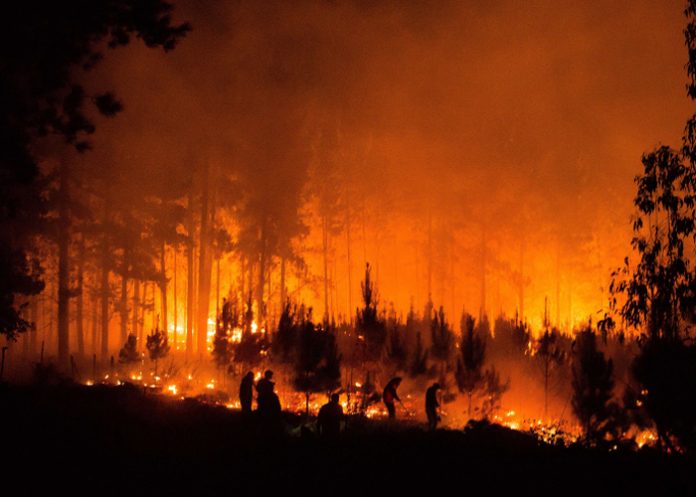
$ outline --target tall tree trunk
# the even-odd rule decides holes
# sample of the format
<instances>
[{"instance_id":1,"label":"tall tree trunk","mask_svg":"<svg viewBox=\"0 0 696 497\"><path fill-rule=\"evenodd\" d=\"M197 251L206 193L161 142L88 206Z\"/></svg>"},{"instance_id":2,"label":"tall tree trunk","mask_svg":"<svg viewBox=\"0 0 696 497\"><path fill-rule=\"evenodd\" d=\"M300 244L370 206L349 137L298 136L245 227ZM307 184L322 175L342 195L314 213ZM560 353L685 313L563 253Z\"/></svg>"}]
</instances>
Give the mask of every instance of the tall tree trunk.
<instances>
[{"instance_id":1,"label":"tall tree trunk","mask_svg":"<svg viewBox=\"0 0 696 497\"><path fill-rule=\"evenodd\" d=\"M165 256L166 258L166 246L164 242L162 244L161 251L160 266L162 277L160 286L161 292L161 308L162 316L161 320L164 333L168 333L168 317L167 294L167 286L166 263Z\"/></svg>"},{"instance_id":2,"label":"tall tree trunk","mask_svg":"<svg viewBox=\"0 0 696 497\"><path fill-rule=\"evenodd\" d=\"M351 224L350 207L347 205L346 212L346 237L347 259L347 281L348 289L347 293L348 307L347 315L351 325L353 321L352 286L352 269L351 246Z\"/></svg>"},{"instance_id":3,"label":"tall tree trunk","mask_svg":"<svg viewBox=\"0 0 696 497\"><path fill-rule=\"evenodd\" d=\"M105 363L109 358L109 300L110 296L109 277L111 261L111 252L109 240L109 236L106 231L110 218L109 204L110 200L107 196L105 204L102 224L105 230L102 236L101 259L101 276L100 289L101 311L100 315L101 321L101 360Z\"/></svg>"},{"instance_id":4,"label":"tall tree trunk","mask_svg":"<svg viewBox=\"0 0 696 497\"><path fill-rule=\"evenodd\" d=\"M215 314L216 320L220 314L220 276L221 274L220 269L221 257L217 257L216 260L216 299L215 297L216 305L216 312Z\"/></svg>"},{"instance_id":5,"label":"tall tree trunk","mask_svg":"<svg viewBox=\"0 0 696 497\"><path fill-rule=\"evenodd\" d=\"M487 259L486 232L485 233L485 226L482 231L480 259L481 269L480 303L479 322L482 322L483 318L487 315L486 306L486 283L487 269L486 271Z\"/></svg>"},{"instance_id":6,"label":"tall tree trunk","mask_svg":"<svg viewBox=\"0 0 696 497\"><path fill-rule=\"evenodd\" d=\"M188 361L193 353L193 346L194 298L194 235L195 233L193 207L193 192L190 192L188 204L189 214L189 225L188 229L189 235L187 242L187 310L186 315L187 319L186 326L186 360Z\"/></svg>"},{"instance_id":7,"label":"tall tree trunk","mask_svg":"<svg viewBox=\"0 0 696 497\"><path fill-rule=\"evenodd\" d=\"M128 283L129 261L129 256L128 249L124 249L123 259L123 263L121 279L120 304L119 308L120 314L120 331L121 345L126 343L128 334L128 319L129 315L128 308Z\"/></svg>"},{"instance_id":8,"label":"tall tree trunk","mask_svg":"<svg viewBox=\"0 0 696 497\"><path fill-rule=\"evenodd\" d=\"M259 235L259 269L256 292L257 310L257 324L261 325L265 318L265 305L264 296L267 256L267 238L268 234L267 223L267 217L264 213Z\"/></svg>"},{"instance_id":9,"label":"tall tree trunk","mask_svg":"<svg viewBox=\"0 0 696 497\"><path fill-rule=\"evenodd\" d=\"M284 308L286 303L287 296L286 287L286 258L282 255L280 266L280 303L281 313Z\"/></svg>"},{"instance_id":10,"label":"tall tree trunk","mask_svg":"<svg viewBox=\"0 0 696 497\"><path fill-rule=\"evenodd\" d=\"M81 234L78 249L77 289L76 312L76 329L78 352L79 357L83 358L85 354L84 333L84 275L85 245L84 234Z\"/></svg>"},{"instance_id":11,"label":"tall tree trunk","mask_svg":"<svg viewBox=\"0 0 696 497\"><path fill-rule=\"evenodd\" d=\"M172 349L174 352L177 350L178 328L178 298L177 275L178 271L177 264L177 257L178 247L174 244L173 259L173 323L174 329L172 338Z\"/></svg>"},{"instance_id":12,"label":"tall tree trunk","mask_svg":"<svg viewBox=\"0 0 696 497\"><path fill-rule=\"evenodd\" d=\"M520 246L520 250L519 287L519 314L520 322L525 323L525 311L524 307L525 299L524 292L525 294L524 257L524 242L522 239Z\"/></svg>"},{"instance_id":13,"label":"tall tree trunk","mask_svg":"<svg viewBox=\"0 0 696 497\"><path fill-rule=\"evenodd\" d=\"M58 360L60 367L66 370L69 366L69 306L70 294L69 269L70 224L69 199L69 174L67 162L63 161L60 166L59 218L58 223L58 337Z\"/></svg>"},{"instance_id":14,"label":"tall tree trunk","mask_svg":"<svg viewBox=\"0 0 696 497\"><path fill-rule=\"evenodd\" d=\"M197 309L197 349L198 353L201 358L207 353L207 343L208 317L211 286L212 261L211 238L211 226L212 222L210 213L214 210L214 201L211 201L210 188L210 169L207 165L204 170L202 198L201 203L201 227L200 231L198 300Z\"/></svg>"},{"instance_id":15,"label":"tall tree trunk","mask_svg":"<svg viewBox=\"0 0 696 497\"><path fill-rule=\"evenodd\" d=\"M428 304L432 303L432 294L433 252L432 248L433 244L432 237L432 213L430 208L428 208L427 219L428 228L427 251L428 249L427 258L427 292Z\"/></svg>"},{"instance_id":16,"label":"tall tree trunk","mask_svg":"<svg viewBox=\"0 0 696 497\"><path fill-rule=\"evenodd\" d=\"M98 300L96 294L92 294L91 299L92 322L91 345L91 351L93 356L96 356L98 349L98 322L99 318L98 311Z\"/></svg>"},{"instance_id":17,"label":"tall tree trunk","mask_svg":"<svg viewBox=\"0 0 696 497\"><path fill-rule=\"evenodd\" d=\"M140 282L138 279L134 279L133 284L133 295L132 300L133 304L132 321L132 332L135 336L139 337L140 322L139 324L140 311L142 307L140 300ZM147 285L144 284L144 295L146 292Z\"/></svg>"},{"instance_id":18,"label":"tall tree trunk","mask_svg":"<svg viewBox=\"0 0 696 497\"><path fill-rule=\"evenodd\" d=\"M329 304L329 287L328 280L329 282L328 269L328 244L329 240L328 225L328 221L327 216L322 216L322 247L323 261L324 293L324 314L323 318L325 323L328 323L330 311Z\"/></svg>"}]
</instances>

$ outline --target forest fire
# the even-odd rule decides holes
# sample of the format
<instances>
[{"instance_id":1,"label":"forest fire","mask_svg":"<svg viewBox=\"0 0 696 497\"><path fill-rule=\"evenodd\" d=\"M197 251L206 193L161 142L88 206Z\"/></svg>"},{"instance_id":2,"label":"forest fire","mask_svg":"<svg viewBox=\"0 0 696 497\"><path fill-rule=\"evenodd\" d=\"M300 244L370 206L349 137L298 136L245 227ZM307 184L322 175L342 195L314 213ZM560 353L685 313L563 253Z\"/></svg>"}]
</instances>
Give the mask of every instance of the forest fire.
<instances>
[{"instance_id":1,"label":"forest fire","mask_svg":"<svg viewBox=\"0 0 696 497\"><path fill-rule=\"evenodd\" d=\"M38 492L23 480L24 494L75 493L81 481L92 495L124 488L147 494L266 494L272 482L284 484L283 494L331 490L348 479L354 494L365 495L372 480L380 493L399 494L415 480L450 492L454 478L496 486L492 494L564 488L581 488L585 494L693 494L696 447L696 40L696 0L609 2L416 1L236 1L118 0L103 2L26 0L7 4L0 50L0 414L4 415L3 450L17 467L33 467L57 487ZM74 447L84 454L67 459L63 447Z\"/></svg>"}]
</instances>

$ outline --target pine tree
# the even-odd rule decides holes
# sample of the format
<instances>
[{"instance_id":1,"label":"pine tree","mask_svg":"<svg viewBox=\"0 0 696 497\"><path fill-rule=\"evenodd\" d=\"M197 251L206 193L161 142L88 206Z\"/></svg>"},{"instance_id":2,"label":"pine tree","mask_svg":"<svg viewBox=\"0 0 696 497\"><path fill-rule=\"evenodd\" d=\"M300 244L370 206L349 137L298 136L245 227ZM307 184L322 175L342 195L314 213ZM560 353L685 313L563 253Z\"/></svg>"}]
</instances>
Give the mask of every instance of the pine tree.
<instances>
[{"instance_id":1,"label":"pine tree","mask_svg":"<svg viewBox=\"0 0 696 497\"><path fill-rule=\"evenodd\" d=\"M485 358L486 343L482 337L475 332L475 321L473 317L465 313L462 317L462 337L460 347L460 357L458 361L455 376L459 390L467 395L468 401L468 415L470 419L472 415L472 398L476 392L482 385L484 381L483 366Z\"/></svg>"},{"instance_id":2,"label":"pine tree","mask_svg":"<svg viewBox=\"0 0 696 497\"><path fill-rule=\"evenodd\" d=\"M119 362L127 364L130 363L140 362L142 358L141 354L137 350L137 337L133 334L128 334L126 342L119 352Z\"/></svg>"},{"instance_id":3,"label":"pine tree","mask_svg":"<svg viewBox=\"0 0 696 497\"><path fill-rule=\"evenodd\" d=\"M166 357L170 350L167 333L157 327L152 330L152 331L146 338L146 348L148 352L150 360L155 363L155 368L154 373L157 377L158 365L158 361Z\"/></svg>"},{"instance_id":4,"label":"pine tree","mask_svg":"<svg viewBox=\"0 0 696 497\"><path fill-rule=\"evenodd\" d=\"M572 404L573 411L583 427L587 443L595 443L602 440L609 427L613 407L611 403L614 385L613 374L613 364L611 359L606 359L601 351L597 347L596 335L591 328L587 328L576 335L572 357L572 387L573 391Z\"/></svg>"}]
</instances>

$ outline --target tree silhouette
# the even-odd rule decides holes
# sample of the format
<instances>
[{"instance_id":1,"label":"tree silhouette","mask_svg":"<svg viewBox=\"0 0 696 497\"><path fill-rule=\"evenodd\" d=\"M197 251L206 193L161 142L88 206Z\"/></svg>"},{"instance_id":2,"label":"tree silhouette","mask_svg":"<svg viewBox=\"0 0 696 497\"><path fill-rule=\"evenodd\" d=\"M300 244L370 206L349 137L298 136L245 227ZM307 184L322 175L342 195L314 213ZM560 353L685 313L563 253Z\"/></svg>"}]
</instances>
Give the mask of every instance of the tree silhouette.
<instances>
[{"instance_id":1,"label":"tree silhouette","mask_svg":"<svg viewBox=\"0 0 696 497\"><path fill-rule=\"evenodd\" d=\"M422 343L422 338L420 332L416 332L416 343L410 359L408 373L413 378L426 375L428 372L428 367L427 363L428 357L428 352L424 347Z\"/></svg>"},{"instance_id":2,"label":"tree silhouette","mask_svg":"<svg viewBox=\"0 0 696 497\"><path fill-rule=\"evenodd\" d=\"M446 319L443 307L440 305L439 311L435 312L431 323L431 338L430 357L441 364L439 373L444 387L444 382L451 358L454 347L455 338L450 326Z\"/></svg>"},{"instance_id":3,"label":"tree silhouette","mask_svg":"<svg viewBox=\"0 0 696 497\"><path fill-rule=\"evenodd\" d=\"M624 265L612 274L610 307L619 314L625 323L642 331L641 349L632 366L632 373L640 385L644 407L655 424L660 443L672 448L674 438L684 447L696 447L696 345L687 341L688 329L694 321L696 298L696 273L693 268L694 240L696 233L696 113L688 119L684 132L682 149L678 152L664 145L642 157L643 172L635 178L637 190L634 202L636 213L633 223L632 246L638 256L637 263L631 264L629 257L625 258ZM696 100L696 1L690 0L685 10L688 22L685 35L689 58L686 68L690 80L687 86L687 95Z\"/></svg>"},{"instance_id":4,"label":"tree silhouette","mask_svg":"<svg viewBox=\"0 0 696 497\"><path fill-rule=\"evenodd\" d=\"M565 359L565 355L558 342L559 334L556 329L550 331L547 327L544 332L536 342L534 351L535 357L539 362L544 382L544 417L548 416L548 404L549 382L554 371Z\"/></svg>"},{"instance_id":5,"label":"tree silhouette","mask_svg":"<svg viewBox=\"0 0 696 497\"><path fill-rule=\"evenodd\" d=\"M359 309L357 314L356 329L359 335L358 338L364 342L364 359L368 362L377 362L381 360L384 350L387 333L385 320L378 313L377 305L378 298L374 283L371 279L371 268L368 262L366 266L364 279L361 285L363 301L363 307Z\"/></svg>"},{"instance_id":6,"label":"tree silhouette","mask_svg":"<svg viewBox=\"0 0 696 497\"><path fill-rule=\"evenodd\" d=\"M590 327L576 334L572 355L572 387L573 391L572 402L573 411L583 427L587 443L595 443L603 439L610 427L612 411L616 406L610 403L613 395L614 382L613 377L613 364L611 359L606 359L601 351L597 347L596 335Z\"/></svg>"},{"instance_id":7,"label":"tree silhouette","mask_svg":"<svg viewBox=\"0 0 696 497\"><path fill-rule=\"evenodd\" d=\"M455 376L459 390L467 395L468 401L468 415L471 419L472 411L472 398L475 393L482 385L484 381L483 367L485 358L486 344L485 340L475 331L475 321L473 317L465 313L462 317L462 337L460 345L460 356L458 360Z\"/></svg>"},{"instance_id":8,"label":"tree silhouette","mask_svg":"<svg viewBox=\"0 0 696 497\"><path fill-rule=\"evenodd\" d=\"M167 333L157 327L152 330L152 331L146 338L146 347L150 360L155 363L155 369L154 373L157 377L158 365L158 361L166 357L169 353L170 349Z\"/></svg>"},{"instance_id":9,"label":"tree silhouette","mask_svg":"<svg viewBox=\"0 0 696 497\"><path fill-rule=\"evenodd\" d=\"M69 146L81 153L91 146L86 137L95 132L95 126L90 116L92 109L105 116L114 116L122 107L112 92L88 93L77 81L81 72L93 68L102 57L104 47L113 48L128 44L133 36L139 37L150 47L160 47L170 51L189 29L188 24L174 25L171 18L172 4L158 0L147 2L124 0L105 3L72 0L58 3L30 1L6 10L4 18L7 24L0 34L0 58L3 62L3 77L0 86L0 193L0 300L0 332L11 339L28 328L29 323L20 316L17 297L35 294L42 290L39 262L28 253L45 209L40 191L45 182L40 180L35 156L38 142L48 136L59 136ZM64 209L61 245L64 250L69 241L67 215ZM67 252L62 250L61 275L69 274ZM68 350L64 325L60 352L64 357ZM62 295L63 310L67 309L68 289L64 283ZM67 312L62 312L62 323L67 323Z\"/></svg>"},{"instance_id":10,"label":"tree silhouette","mask_svg":"<svg viewBox=\"0 0 696 497\"><path fill-rule=\"evenodd\" d=\"M341 374L340 367L341 357L338 352L335 336L331 330L326 330L317 326L310 320L306 320L300 331L295 366L295 375L293 383L296 389L305 393L306 401L306 413L309 414L309 401L311 393L322 392L331 392L340 386Z\"/></svg>"},{"instance_id":11,"label":"tree silhouette","mask_svg":"<svg viewBox=\"0 0 696 497\"><path fill-rule=\"evenodd\" d=\"M133 334L129 334L125 343L119 352L119 362L126 364L140 362L142 358L141 354L137 350L137 337Z\"/></svg>"}]
</instances>

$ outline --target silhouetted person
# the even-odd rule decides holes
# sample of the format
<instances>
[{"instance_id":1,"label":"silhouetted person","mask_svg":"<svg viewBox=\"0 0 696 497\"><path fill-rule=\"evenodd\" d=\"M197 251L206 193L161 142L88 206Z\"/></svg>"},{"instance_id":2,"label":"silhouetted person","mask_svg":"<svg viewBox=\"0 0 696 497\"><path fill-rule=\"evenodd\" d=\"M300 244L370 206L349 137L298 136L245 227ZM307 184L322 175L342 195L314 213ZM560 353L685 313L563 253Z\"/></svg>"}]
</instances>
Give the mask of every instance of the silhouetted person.
<instances>
[{"instance_id":1,"label":"silhouetted person","mask_svg":"<svg viewBox=\"0 0 696 497\"><path fill-rule=\"evenodd\" d=\"M428 421L429 429L431 430L435 430L440 419L438 411L440 404L437 397L437 393L441 388L440 384L436 382L426 390L425 399L425 409Z\"/></svg>"},{"instance_id":2,"label":"silhouetted person","mask_svg":"<svg viewBox=\"0 0 696 497\"><path fill-rule=\"evenodd\" d=\"M390 419L395 419L396 410L395 409L395 401L401 402L401 400L398 396L397 389L400 384L402 380L401 377L395 377L388 382L383 391L383 401L388 411Z\"/></svg>"},{"instance_id":3,"label":"silhouetted person","mask_svg":"<svg viewBox=\"0 0 696 497\"><path fill-rule=\"evenodd\" d=\"M243 378L240 384L239 393L239 398L241 406L242 413L250 413L252 410L253 393L254 383L254 376L253 372L249 371Z\"/></svg>"},{"instance_id":4,"label":"silhouetted person","mask_svg":"<svg viewBox=\"0 0 696 497\"><path fill-rule=\"evenodd\" d=\"M258 381L256 385L257 395L257 410L261 413L268 413L272 407L275 383L272 381L273 373L271 370L266 370L263 378Z\"/></svg>"},{"instance_id":5,"label":"silhouetted person","mask_svg":"<svg viewBox=\"0 0 696 497\"><path fill-rule=\"evenodd\" d=\"M330 401L322 406L319 411L317 419L317 426L320 437L336 439L340 434L340 424L344 416L343 409L339 402L339 394L335 393L331 395Z\"/></svg>"}]
</instances>

